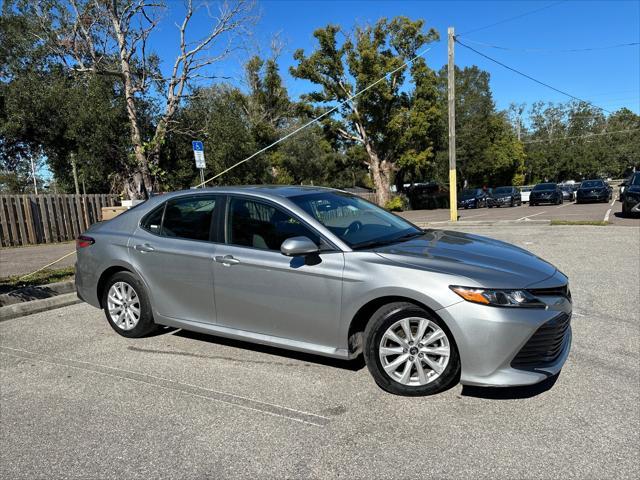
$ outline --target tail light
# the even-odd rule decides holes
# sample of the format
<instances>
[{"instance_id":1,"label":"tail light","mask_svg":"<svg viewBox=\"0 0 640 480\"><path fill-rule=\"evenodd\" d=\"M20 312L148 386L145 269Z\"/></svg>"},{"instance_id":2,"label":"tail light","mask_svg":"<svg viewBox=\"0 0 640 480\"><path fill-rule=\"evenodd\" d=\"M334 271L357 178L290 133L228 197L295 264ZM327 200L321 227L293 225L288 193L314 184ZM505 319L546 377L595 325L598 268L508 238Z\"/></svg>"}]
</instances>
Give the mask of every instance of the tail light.
<instances>
[{"instance_id":1,"label":"tail light","mask_svg":"<svg viewBox=\"0 0 640 480\"><path fill-rule=\"evenodd\" d=\"M91 237L83 235L80 235L76 240L76 247L79 248L84 248L89 246L95 243L95 239Z\"/></svg>"}]
</instances>

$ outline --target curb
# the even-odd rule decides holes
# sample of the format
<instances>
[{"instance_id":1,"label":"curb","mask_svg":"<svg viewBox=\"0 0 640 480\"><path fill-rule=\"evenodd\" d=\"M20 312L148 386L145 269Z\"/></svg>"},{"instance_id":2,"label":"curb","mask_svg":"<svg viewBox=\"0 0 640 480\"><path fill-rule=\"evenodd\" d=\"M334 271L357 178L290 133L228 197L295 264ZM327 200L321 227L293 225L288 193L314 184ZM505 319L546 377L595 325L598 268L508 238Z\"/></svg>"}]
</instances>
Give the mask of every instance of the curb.
<instances>
[{"instance_id":1,"label":"curb","mask_svg":"<svg viewBox=\"0 0 640 480\"><path fill-rule=\"evenodd\" d=\"M24 287L16 289L8 293L0 294L0 308L11 305L37 300L46 299L54 296L71 293L75 292L75 283L73 278L69 280L41 285Z\"/></svg>"},{"instance_id":2,"label":"curb","mask_svg":"<svg viewBox=\"0 0 640 480\"><path fill-rule=\"evenodd\" d=\"M423 222L412 222L420 228L425 228L431 226L453 226L460 227L467 226L471 227L476 226L520 226L543 225L550 225L552 220L530 220L507 220L485 221L470 221L460 220L456 222L453 222L449 220L445 221Z\"/></svg>"},{"instance_id":3,"label":"curb","mask_svg":"<svg viewBox=\"0 0 640 480\"><path fill-rule=\"evenodd\" d=\"M75 292L54 296L49 298L37 300L10 305L4 307L0 307L0 322L11 319L32 314L76 304L81 302L76 293Z\"/></svg>"}]
</instances>

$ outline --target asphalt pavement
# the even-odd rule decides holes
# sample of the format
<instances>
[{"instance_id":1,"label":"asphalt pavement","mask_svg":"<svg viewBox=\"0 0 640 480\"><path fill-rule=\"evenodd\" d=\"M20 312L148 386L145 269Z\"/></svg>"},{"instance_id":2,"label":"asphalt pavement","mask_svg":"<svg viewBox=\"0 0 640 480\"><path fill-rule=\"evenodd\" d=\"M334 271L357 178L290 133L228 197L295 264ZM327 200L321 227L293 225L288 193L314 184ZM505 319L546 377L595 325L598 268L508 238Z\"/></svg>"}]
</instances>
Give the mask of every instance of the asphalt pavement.
<instances>
[{"instance_id":1,"label":"asphalt pavement","mask_svg":"<svg viewBox=\"0 0 640 480\"><path fill-rule=\"evenodd\" d=\"M560 205L537 205L532 207L528 203L521 206L492 208L466 209L458 210L459 219L462 223L467 221L478 222L499 222L504 221L525 223L532 220L544 221L548 222L555 220L574 222L581 221L592 221L607 222L612 225L621 226L631 226L640 227L640 216L630 217L623 216L621 210L622 204L614 199L606 203L593 203L579 204L567 201ZM415 223L425 223L444 222L449 220L450 214L448 209L440 209L436 210L420 210L401 212L400 215Z\"/></svg>"},{"instance_id":2,"label":"asphalt pavement","mask_svg":"<svg viewBox=\"0 0 640 480\"><path fill-rule=\"evenodd\" d=\"M569 360L557 380L535 388L499 389L456 387L433 397L405 398L387 394L376 386L361 361L343 362L174 330L143 339L125 339L113 333L100 310L81 304L0 323L0 477L10 479L59 478L367 478L594 478L638 478L640 474L640 376L639 361L640 229L617 227L557 227L536 225L477 227L460 225L456 228L513 242L553 262L570 277L574 301L573 344Z\"/></svg>"}]
</instances>

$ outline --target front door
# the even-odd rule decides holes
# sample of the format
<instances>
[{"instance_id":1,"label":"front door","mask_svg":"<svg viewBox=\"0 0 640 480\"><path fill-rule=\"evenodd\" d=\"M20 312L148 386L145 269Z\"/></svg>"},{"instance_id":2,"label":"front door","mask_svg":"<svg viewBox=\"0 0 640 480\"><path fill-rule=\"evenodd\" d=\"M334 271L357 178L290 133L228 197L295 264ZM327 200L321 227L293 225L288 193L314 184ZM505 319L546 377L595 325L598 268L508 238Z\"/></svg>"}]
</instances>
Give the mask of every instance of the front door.
<instances>
[{"instance_id":1,"label":"front door","mask_svg":"<svg viewBox=\"0 0 640 480\"><path fill-rule=\"evenodd\" d=\"M226 244L219 247L214 264L216 312L218 325L251 332L299 340L320 345L335 346L340 314L344 257L342 252L328 249L317 254L305 257L287 257L280 252L280 246L285 239L296 236L306 236L320 245L320 236L291 214L272 204L246 197L229 198L226 217Z\"/></svg>"},{"instance_id":2,"label":"front door","mask_svg":"<svg viewBox=\"0 0 640 480\"><path fill-rule=\"evenodd\" d=\"M217 245L212 242L217 234L215 226L216 208L222 204L221 197L213 195L191 195L170 200L146 216L129 241L130 257L134 266L146 283L154 311L162 317L208 323L215 323L215 310L213 288L213 263Z\"/></svg>"}]
</instances>

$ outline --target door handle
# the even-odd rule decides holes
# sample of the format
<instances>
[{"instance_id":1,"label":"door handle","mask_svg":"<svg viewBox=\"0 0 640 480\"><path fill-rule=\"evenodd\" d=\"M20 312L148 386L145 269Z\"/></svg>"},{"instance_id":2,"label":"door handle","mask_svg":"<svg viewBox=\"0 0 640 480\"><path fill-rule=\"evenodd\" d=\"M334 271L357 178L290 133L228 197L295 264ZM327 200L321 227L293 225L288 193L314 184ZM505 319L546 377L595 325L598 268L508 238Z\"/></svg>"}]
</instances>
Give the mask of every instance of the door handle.
<instances>
[{"instance_id":1,"label":"door handle","mask_svg":"<svg viewBox=\"0 0 640 480\"><path fill-rule=\"evenodd\" d=\"M147 243L143 244L139 244L134 246L134 249L141 252L145 253L146 252L152 252L155 250L154 247L153 247Z\"/></svg>"},{"instance_id":2,"label":"door handle","mask_svg":"<svg viewBox=\"0 0 640 480\"><path fill-rule=\"evenodd\" d=\"M215 261L219 263L221 263L226 266L235 265L240 263L240 260L236 259L231 255L226 255L224 256L215 256Z\"/></svg>"}]
</instances>

